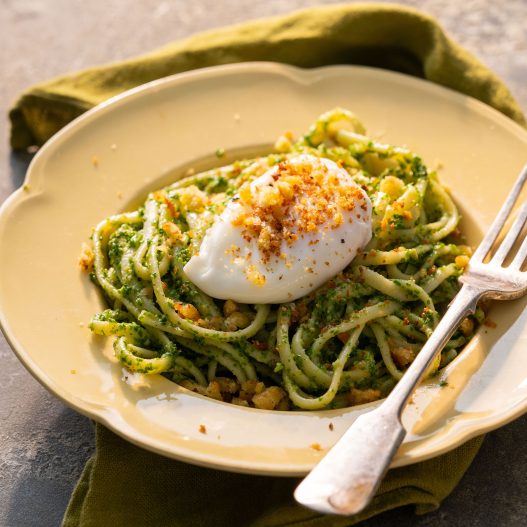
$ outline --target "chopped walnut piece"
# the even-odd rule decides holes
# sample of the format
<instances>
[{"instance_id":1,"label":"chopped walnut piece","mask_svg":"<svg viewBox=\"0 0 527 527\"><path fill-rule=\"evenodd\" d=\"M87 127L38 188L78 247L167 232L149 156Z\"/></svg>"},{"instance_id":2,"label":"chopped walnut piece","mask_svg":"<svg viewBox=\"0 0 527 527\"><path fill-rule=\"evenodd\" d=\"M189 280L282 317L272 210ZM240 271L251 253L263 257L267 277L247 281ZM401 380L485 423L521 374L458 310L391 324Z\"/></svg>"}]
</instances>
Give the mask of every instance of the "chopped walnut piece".
<instances>
[{"instance_id":1,"label":"chopped walnut piece","mask_svg":"<svg viewBox=\"0 0 527 527\"><path fill-rule=\"evenodd\" d=\"M226 300L223 306L223 312L226 317L235 312L238 311L239 307L237 303L232 300Z\"/></svg>"},{"instance_id":2,"label":"chopped walnut piece","mask_svg":"<svg viewBox=\"0 0 527 527\"><path fill-rule=\"evenodd\" d=\"M286 395L286 392L281 388L277 386L272 386L267 388L262 392L253 396L252 401L255 407L261 409L273 410Z\"/></svg>"},{"instance_id":3,"label":"chopped walnut piece","mask_svg":"<svg viewBox=\"0 0 527 527\"><path fill-rule=\"evenodd\" d=\"M207 395L206 391L207 389L194 381L187 379L185 379L177 382L183 387L193 392L198 393L202 395Z\"/></svg>"},{"instance_id":4,"label":"chopped walnut piece","mask_svg":"<svg viewBox=\"0 0 527 527\"><path fill-rule=\"evenodd\" d=\"M217 377L211 382L216 382L219 384L220 390L223 393L235 394L239 390L240 386L235 380L224 377Z\"/></svg>"},{"instance_id":5,"label":"chopped walnut piece","mask_svg":"<svg viewBox=\"0 0 527 527\"><path fill-rule=\"evenodd\" d=\"M246 407L250 407L250 405L248 401L237 397L233 397L231 400L231 404L233 404Z\"/></svg>"},{"instance_id":6,"label":"chopped walnut piece","mask_svg":"<svg viewBox=\"0 0 527 527\"><path fill-rule=\"evenodd\" d=\"M265 386L263 382L255 380L249 380L242 382L240 391L238 396L242 399L251 402L254 395L261 393L265 390Z\"/></svg>"},{"instance_id":7,"label":"chopped walnut piece","mask_svg":"<svg viewBox=\"0 0 527 527\"><path fill-rule=\"evenodd\" d=\"M223 399L221 392L221 388L219 383L216 380L212 380L206 388L205 395L213 399L217 400L222 401Z\"/></svg>"},{"instance_id":8,"label":"chopped walnut piece","mask_svg":"<svg viewBox=\"0 0 527 527\"><path fill-rule=\"evenodd\" d=\"M404 368L408 365L413 361L415 357L415 353L412 349L404 347L397 347L399 346L391 348L391 354L395 362L399 368Z\"/></svg>"},{"instance_id":9,"label":"chopped walnut piece","mask_svg":"<svg viewBox=\"0 0 527 527\"><path fill-rule=\"evenodd\" d=\"M249 316L247 313L236 311L227 317L224 322L225 329L228 331L235 331L239 329L243 329L249 325L251 321Z\"/></svg>"},{"instance_id":10,"label":"chopped walnut piece","mask_svg":"<svg viewBox=\"0 0 527 527\"><path fill-rule=\"evenodd\" d=\"M242 391L252 395L261 393L265 390L265 386L263 382L255 380L248 380L241 383L241 387Z\"/></svg>"},{"instance_id":11,"label":"chopped walnut piece","mask_svg":"<svg viewBox=\"0 0 527 527\"><path fill-rule=\"evenodd\" d=\"M287 411L290 409L289 398L287 397L283 397L274 409L277 411Z\"/></svg>"},{"instance_id":12,"label":"chopped walnut piece","mask_svg":"<svg viewBox=\"0 0 527 527\"><path fill-rule=\"evenodd\" d=\"M204 319L200 318L193 322L197 325L204 328L218 330L223 330L223 318L218 316L208 319Z\"/></svg>"},{"instance_id":13,"label":"chopped walnut piece","mask_svg":"<svg viewBox=\"0 0 527 527\"><path fill-rule=\"evenodd\" d=\"M348 394L348 402L352 405L358 405L363 404L377 400L381 398L381 394L380 390L376 389L360 389L352 388Z\"/></svg>"}]
</instances>

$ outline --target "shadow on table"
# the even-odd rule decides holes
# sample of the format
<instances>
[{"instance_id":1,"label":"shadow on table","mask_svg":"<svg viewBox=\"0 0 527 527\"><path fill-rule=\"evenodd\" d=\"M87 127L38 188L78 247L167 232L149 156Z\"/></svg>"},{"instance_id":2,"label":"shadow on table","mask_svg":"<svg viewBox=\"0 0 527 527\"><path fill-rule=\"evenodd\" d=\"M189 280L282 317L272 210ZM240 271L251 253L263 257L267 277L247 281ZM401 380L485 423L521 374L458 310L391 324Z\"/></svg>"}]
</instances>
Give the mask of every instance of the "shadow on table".
<instances>
[{"instance_id":1,"label":"shadow on table","mask_svg":"<svg viewBox=\"0 0 527 527\"><path fill-rule=\"evenodd\" d=\"M13 185L13 189L17 189L23 184L26 172L29 165L35 154L25 151L11 151L9 155L9 163L12 183Z\"/></svg>"},{"instance_id":2,"label":"shadow on table","mask_svg":"<svg viewBox=\"0 0 527 527\"><path fill-rule=\"evenodd\" d=\"M37 441L33 442L30 437L26 445L31 445L31 452L20 452L20 465L24 475L18 479L16 488L8 490L10 500L6 503L7 509L0 516L0 525L22 527L51 527L60 525L72 491L87 460L94 451L93 427L89 419L67 408L63 408L54 420L44 432L39 433ZM32 423L27 423L23 430L31 433Z\"/></svg>"},{"instance_id":3,"label":"shadow on table","mask_svg":"<svg viewBox=\"0 0 527 527\"><path fill-rule=\"evenodd\" d=\"M488 435L479 454L461 482L439 510L423 516L415 516L412 506L385 513L362 523L357 527L386 527L390 525L404 525L408 527L448 527L466 525L481 527L496 525L507 527L527 524L527 503L524 498L527 493L527 479L524 474L527 463L527 449L522 448L527 429L527 416L523 416L513 423ZM86 461L93 451L93 427L88 419L66 408L61 408L45 432L39 433L37 442L26 437L26 448L32 448L31 454L20 452L25 477L18 478L17 488L10 490L6 510L0 512L0 527L51 527L60 525L72 491ZM30 434L34 423L32 419L20 428ZM38 403L31 413L40 413L41 409ZM42 404L46 406L50 402L44 396ZM432 479L441 475L431 474Z\"/></svg>"}]
</instances>

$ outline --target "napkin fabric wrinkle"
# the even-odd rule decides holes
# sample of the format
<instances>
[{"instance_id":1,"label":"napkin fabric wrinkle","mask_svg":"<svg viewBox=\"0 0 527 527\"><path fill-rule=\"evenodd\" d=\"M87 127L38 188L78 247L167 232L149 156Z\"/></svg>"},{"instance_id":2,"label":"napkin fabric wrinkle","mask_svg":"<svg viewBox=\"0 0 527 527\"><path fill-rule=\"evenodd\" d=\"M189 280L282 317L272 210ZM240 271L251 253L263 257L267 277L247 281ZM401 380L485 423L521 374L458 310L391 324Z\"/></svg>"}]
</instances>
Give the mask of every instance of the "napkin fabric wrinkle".
<instances>
[{"instance_id":1,"label":"napkin fabric wrinkle","mask_svg":"<svg viewBox=\"0 0 527 527\"><path fill-rule=\"evenodd\" d=\"M352 517L330 516L317 513L296 504L292 496L299 479L295 478L279 478L229 473L195 466L162 457L130 444L101 425L96 424L96 454L88 462L73 494L64 519L63 527L84 527L117 526L140 527L152 526L175 527L347 527L395 507L413 505L418 515L435 510L457 484L479 450L484 437L477 437L443 456L389 471L373 501L363 513Z\"/></svg>"},{"instance_id":2,"label":"napkin fabric wrinkle","mask_svg":"<svg viewBox=\"0 0 527 527\"><path fill-rule=\"evenodd\" d=\"M418 11L393 4L355 4L313 8L288 15L255 21L236 26L203 33L168 45L140 57L63 76L34 86L21 95L11 110L11 145L15 150L42 144L67 123L92 107L122 92L150 81L173 74L209 66L247 61L275 61L308 68L336 64L357 64L390 69L421 77L474 97L498 109L521 124L525 123L522 112L508 90L498 77L467 52L450 40L434 19Z\"/></svg>"},{"instance_id":3,"label":"napkin fabric wrinkle","mask_svg":"<svg viewBox=\"0 0 527 527\"><path fill-rule=\"evenodd\" d=\"M11 145L15 150L42 144L69 122L94 106L126 90L169 75L204 67L247 61L275 61L308 68L334 64L356 64L389 69L420 77L476 98L492 106L521 124L526 124L522 112L506 87L493 73L448 37L434 19L420 12L393 4L353 4L308 9L285 16L260 20L196 35L139 57L66 75L34 86L21 95L11 110ZM419 514L434 510L455 487L469 466L483 441L482 437L475 438L447 454L423 462L389 471L369 507L361 514L351 517L321 515L295 504L292 493L299 480L229 473L198 467L159 456L126 442L102 425L96 424L96 453L88 462L73 494L63 521L64 527L147 526L192 527L347 527L382 512L405 505L413 505Z\"/></svg>"}]
</instances>

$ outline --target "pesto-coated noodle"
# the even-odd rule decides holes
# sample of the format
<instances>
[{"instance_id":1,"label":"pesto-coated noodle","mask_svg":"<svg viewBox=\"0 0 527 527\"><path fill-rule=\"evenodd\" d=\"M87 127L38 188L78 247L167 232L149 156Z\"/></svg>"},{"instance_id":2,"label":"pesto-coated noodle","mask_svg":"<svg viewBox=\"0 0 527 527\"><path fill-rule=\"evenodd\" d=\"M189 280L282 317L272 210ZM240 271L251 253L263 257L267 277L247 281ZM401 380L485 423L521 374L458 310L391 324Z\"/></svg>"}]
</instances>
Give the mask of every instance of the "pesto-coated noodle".
<instances>
[{"instance_id":1,"label":"pesto-coated noodle","mask_svg":"<svg viewBox=\"0 0 527 527\"><path fill-rule=\"evenodd\" d=\"M458 279L468 261L470 249L460 243L458 210L447 192L418 156L405 148L382 144L366 136L362 123L348 110L336 109L321 116L296 143L287 134L277 140L277 152L257 159L244 160L182 179L165 188L149 194L144 205L137 211L114 215L98 224L92 237L93 249L86 250L83 259L85 268L93 264L92 277L104 293L110 308L94 316L89 328L97 335L115 336L115 357L129 370L147 374L161 374L187 388L216 399L266 409L320 409L364 403L384 397L399 380L437 324L440 316L459 288ZM211 298L189 281L182 268L198 250L206 231L244 183L250 182L275 165L300 154L323 157L338 163L367 193L372 203L372 240L343 271L317 289L296 301L278 305L250 305ZM460 348L470 339L481 316L480 311L461 326L432 367L436 370L455 358Z\"/></svg>"}]
</instances>

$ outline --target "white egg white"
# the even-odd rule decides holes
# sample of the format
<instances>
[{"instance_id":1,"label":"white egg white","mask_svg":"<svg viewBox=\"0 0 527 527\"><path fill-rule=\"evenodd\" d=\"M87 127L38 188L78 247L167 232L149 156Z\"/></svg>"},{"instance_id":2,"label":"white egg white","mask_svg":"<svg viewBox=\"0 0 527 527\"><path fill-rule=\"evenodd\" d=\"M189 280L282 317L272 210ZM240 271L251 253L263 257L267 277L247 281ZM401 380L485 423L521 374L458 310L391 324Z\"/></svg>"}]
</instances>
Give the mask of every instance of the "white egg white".
<instances>
[{"instance_id":1,"label":"white egg white","mask_svg":"<svg viewBox=\"0 0 527 527\"><path fill-rule=\"evenodd\" d=\"M184 267L184 271L190 280L211 297L219 299L231 299L241 303L284 303L306 295L343 270L372 237L371 218L371 203L365 192L361 190L361 207L358 199L355 207L351 211L341 210L344 221L337 228L328 222L318 226L317 232L303 233L289 246L284 240L281 247L281 258L273 254L265 263L259 250L256 239L247 240L241 227L233 225L233 220L244 211L244 205L238 200L231 200L204 236L198 254L194 255ZM350 185L358 188L346 171L331 160L303 154L289 159L288 164L307 164L315 168L324 165L330 173L338 178L340 185ZM255 189L270 184L278 167L274 167L252 182L250 186ZM264 277L264 283L256 283L248 278L247 268L253 270Z\"/></svg>"}]
</instances>

